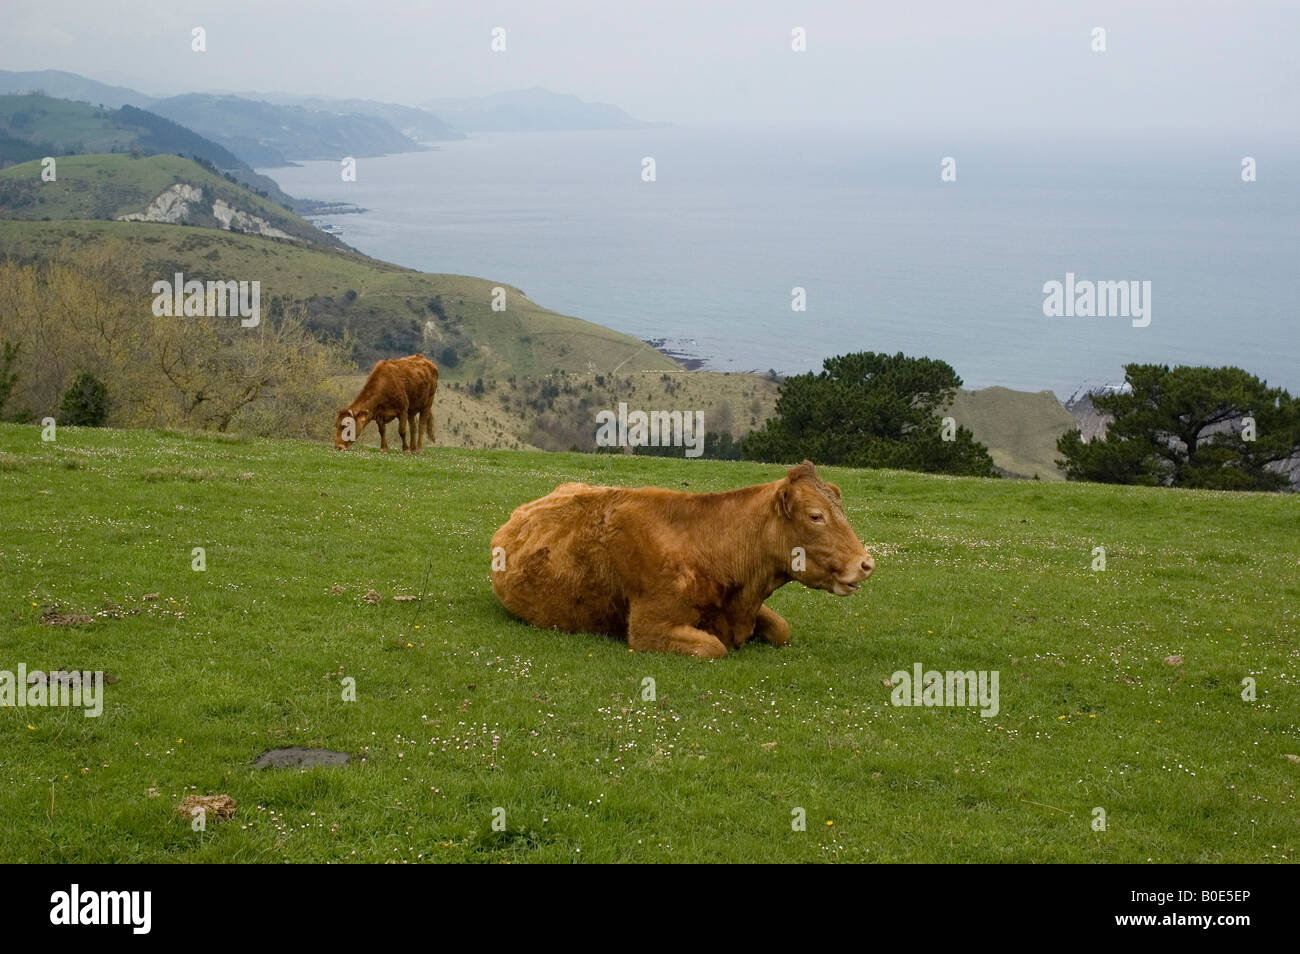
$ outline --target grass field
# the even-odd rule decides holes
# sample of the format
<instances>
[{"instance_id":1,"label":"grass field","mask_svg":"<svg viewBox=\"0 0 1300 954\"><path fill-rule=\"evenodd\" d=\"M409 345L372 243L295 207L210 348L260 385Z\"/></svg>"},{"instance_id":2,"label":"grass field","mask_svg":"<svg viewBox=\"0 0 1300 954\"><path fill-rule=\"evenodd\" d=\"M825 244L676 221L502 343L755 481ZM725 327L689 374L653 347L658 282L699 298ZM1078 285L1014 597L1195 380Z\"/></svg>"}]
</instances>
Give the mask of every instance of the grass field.
<instances>
[{"instance_id":1,"label":"grass field","mask_svg":"<svg viewBox=\"0 0 1300 954\"><path fill-rule=\"evenodd\" d=\"M0 708L0 861L749 861L1282 862L1296 859L1300 739L1297 712L1300 498L828 470L880 568L859 594L843 599L789 585L770 601L794 628L789 647L749 646L715 663L633 653L612 638L536 631L506 617L489 590L488 538L515 506L569 480L716 490L777 478L783 469L759 464L436 448L418 457L214 436L66 429L44 444L37 427L0 425L0 669L104 669L113 676L100 719L69 709ZM998 670L1001 712L989 719L970 708L894 708L883 680L920 662L927 669ZM254 770L262 751L292 744L350 752L346 767ZM236 817L196 833L174 807L185 794L227 794L240 802ZM40 621L48 605L95 618L87 625L51 626ZM356 678L356 702L342 702L343 677ZM206 548L206 571L191 570L192 548ZM1241 699L1244 677L1257 680L1256 702ZM1106 548L1106 570L1090 570L1096 546ZM807 831L791 830L796 808L806 810ZM1094 808L1106 810L1106 831L1092 829ZM644 679L655 679L657 700L643 701ZM493 809L504 809L505 831L492 830Z\"/></svg>"}]
</instances>

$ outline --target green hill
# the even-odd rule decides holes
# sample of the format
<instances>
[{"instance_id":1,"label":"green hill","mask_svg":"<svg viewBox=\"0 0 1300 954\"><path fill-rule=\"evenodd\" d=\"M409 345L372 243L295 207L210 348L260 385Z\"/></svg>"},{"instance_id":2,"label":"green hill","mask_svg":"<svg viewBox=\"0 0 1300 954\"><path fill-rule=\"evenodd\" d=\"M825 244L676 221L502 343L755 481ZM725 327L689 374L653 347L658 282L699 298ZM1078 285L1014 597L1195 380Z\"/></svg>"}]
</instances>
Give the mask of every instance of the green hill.
<instances>
[{"instance_id":1,"label":"green hill","mask_svg":"<svg viewBox=\"0 0 1300 954\"><path fill-rule=\"evenodd\" d=\"M1300 591L1295 499L1279 495L983 480L826 468L879 569L856 595L840 598L788 584L769 600L793 627L789 646L749 645L717 662L631 652L617 639L534 629L507 616L490 592L489 538L514 507L567 481L717 491L777 478L783 469L760 464L437 448L415 455L333 451L329 444L61 427L51 443L33 426L0 425L0 668L106 670L101 717L68 708L0 708L0 862L776 862L1267 863L1296 859L1296 654ZM918 663L931 670L999 672L999 709L893 706L886 680ZM262 751L294 745L349 752L349 765L296 771L252 768ZM235 819L196 833L174 807L189 794L228 794L240 804ZM1106 570L1090 571L1094 546L1107 548ZM1255 680L1258 701L1242 701L1244 676ZM1106 809L1107 830L1092 830L1095 807ZM205 548L204 572L192 570L193 547ZM806 831L791 830L794 809L806 811ZM491 828L496 806L505 807L505 831Z\"/></svg>"},{"instance_id":2,"label":"green hill","mask_svg":"<svg viewBox=\"0 0 1300 954\"><path fill-rule=\"evenodd\" d=\"M170 277L176 270L198 280L235 278L261 281L262 302L273 307L305 302L313 329L331 338L349 332L357 344L355 355L360 365L422 349L437 361L448 379L543 375L555 371L620 370L624 372L681 370L677 364L645 343L592 322L557 314L531 301L522 291L505 283L464 276L423 273L375 260L345 249L332 249L209 229L138 222L82 221L0 221L0 255L35 259L96 242L119 241L144 259L147 277ZM505 288L506 311L493 311L491 305L495 287Z\"/></svg>"},{"instance_id":3,"label":"green hill","mask_svg":"<svg viewBox=\"0 0 1300 954\"><path fill-rule=\"evenodd\" d=\"M38 158L102 153L161 154L183 155L204 161L253 191L289 209L308 212L321 204L305 200L296 200L284 193L271 178L256 173L251 166L222 146L177 123L156 114L127 105L115 110L38 94L0 95L0 168Z\"/></svg>"},{"instance_id":4,"label":"green hill","mask_svg":"<svg viewBox=\"0 0 1300 954\"><path fill-rule=\"evenodd\" d=\"M42 181L40 161L22 163L0 171L0 216L12 219L121 219L126 216L282 237L333 247L344 247L342 243L281 206L252 192L191 160L169 155L131 157L127 155L72 155L57 157L55 182Z\"/></svg>"}]
</instances>

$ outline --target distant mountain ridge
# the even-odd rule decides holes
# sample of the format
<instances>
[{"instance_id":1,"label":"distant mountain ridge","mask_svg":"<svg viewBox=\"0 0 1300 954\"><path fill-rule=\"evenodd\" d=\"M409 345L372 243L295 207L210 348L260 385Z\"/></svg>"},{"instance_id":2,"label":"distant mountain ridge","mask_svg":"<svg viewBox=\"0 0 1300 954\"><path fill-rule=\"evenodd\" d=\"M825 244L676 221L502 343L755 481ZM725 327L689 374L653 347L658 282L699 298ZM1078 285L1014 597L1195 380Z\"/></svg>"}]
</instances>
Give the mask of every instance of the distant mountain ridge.
<instances>
[{"instance_id":1,"label":"distant mountain ridge","mask_svg":"<svg viewBox=\"0 0 1300 954\"><path fill-rule=\"evenodd\" d=\"M442 141L461 140L466 138L464 133L454 128L430 111L416 107L363 99L334 99L318 96L303 96L283 94L236 93L235 95L250 99L258 99L278 105L300 107L310 110L346 114L359 114L383 119L403 135L419 143Z\"/></svg>"},{"instance_id":2,"label":"distant mountain ridge","mask_svg":"<svg viewBox=\"0 0 1300 954\"><path fill-rule=\"evenodd\" d=\"M162 116L222 146L248 168L282 166L299 159L339 159L345 156L364 157L423 150L426 146L397 130L391 120L403 121L424 138L460 138L458 133L424 110L357 100L330 101L309 96L301 99L315 103L315 108L290 103L298 97L276 97L286 101L277 103L225 93L190 93L167 97L153 97L128 88L105 84L65 71L49 70L25 72L0 71L0 94L42 93L50 97L119 109L129 106Z\"/></svg>"},{"instance_id":3,"label":"distant mountain ridge","mask_svg":"<svg viewBox=\"0 0 1300 954\"><path fill-rule=\"evenodd\" d=\"M347 156L366 157L424 150L424 146L398 131L382 118L358 113L342 114L244 99L234 95L185 94L154 102L153 111L195 130L225 147L253 166L269 167L287 165L292 160L340 159Z\"/></svg>"},{"instance_id":4,"label":"distant mountain ridge","mask_svg":"<svg viewBox=\"0 0 1300 954\"><path fill-rule=\"evenodd\" d=\"M0 70L0 94L15 94L39 92L54 98L66 99L114 108L130 105L139 108L148 108L156 99L130 88L102 83L77 74L59 70L25 71Z\"/></svg>"},{"instance_id":5,"label":"distant mountain ridge","mask_svg":"<svg viewBox=\"0 0 1300 954\"><path fill-rule=\"evenodd\" d=\"M525 132L647 128L658 125L636 119L613 104L586 102L573 95L556 93L539 87L470 98L443 98L426 101L423 106L443 117L456 128L469 132Z\"/></svg>"},{"instance_id":6,"label":"distant mountain ridge","mask_svg":"<svg viewBox=\"0 0 1300 954\"><path fill-rule=\"evenodd\" d=\"M60 70L0 71L0 94L41 92L52 97L117 108L131 106L160 114L217 142L251 166L271 167L300 160L372 156L422 150L422 143L462 139L468 132L517 132L631 129L664 125L637 120L615 104L592 102L539 87L508 91L479 97L439 98L414 106L363 99L277 93L213 91L158 97Z\"/></svg>"}]
</instances>

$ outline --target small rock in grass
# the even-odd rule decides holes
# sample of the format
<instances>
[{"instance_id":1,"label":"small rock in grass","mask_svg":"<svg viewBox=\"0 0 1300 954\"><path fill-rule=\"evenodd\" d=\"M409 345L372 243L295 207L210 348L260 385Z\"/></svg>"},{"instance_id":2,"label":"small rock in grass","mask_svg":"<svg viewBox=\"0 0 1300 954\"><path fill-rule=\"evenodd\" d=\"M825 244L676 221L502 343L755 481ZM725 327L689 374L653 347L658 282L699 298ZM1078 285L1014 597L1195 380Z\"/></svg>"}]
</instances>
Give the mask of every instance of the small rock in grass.
<instances>
[{"instance_id":1,"label":"small rock in grass","mask_svg":"<svg viewBox=\"0 0 1300 954\"><path fill-rule=\"evenodd\" d=\"M1165 658L1164 662L1168 665L1176 667L1184 665L1184 660L1182 655L1170 655Z\"/></svg>"},{"instance_id":2,"label":"small rock in grass","mask_svg":"<svg viewBox=\"0 0 1300 954\"><path fill-rule=\"evenodd\" d=\"M253 768L280 767L309 767L318 765L335 766L345 765L351 757L347 754L324 749L293 746L264 752L253 764Z\"/></svg>"},{"instance_id":3,"label":"small rock in grass","mask_svg":"<svg viewBox=\"0 0 1300 954\"><path fill-rule=\"evenodd\" d=\"M381 598L379 594L371 588L366 594L364 598L365 602L372 604L378 603Z\"/></svg>"}]
</instances>

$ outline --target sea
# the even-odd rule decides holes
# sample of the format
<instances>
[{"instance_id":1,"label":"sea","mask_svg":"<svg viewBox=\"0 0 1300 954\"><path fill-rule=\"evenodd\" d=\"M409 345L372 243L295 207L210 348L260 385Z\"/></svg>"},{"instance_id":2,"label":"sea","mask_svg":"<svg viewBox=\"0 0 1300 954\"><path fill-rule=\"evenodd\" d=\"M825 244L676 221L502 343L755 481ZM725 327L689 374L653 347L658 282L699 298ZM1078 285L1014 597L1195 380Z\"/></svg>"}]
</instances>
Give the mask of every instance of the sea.
<instances>
[{"instance_id":1,"label":"sea","mask_svg":"<svg viewBox=\"0 0 1300 954\"><path fill-rule=\"evenodd\" d=\"M406 154L356 160L356 181L344 181L338 160L262 170L293 196L353 204L365 211L321 217L350 245L371 256L425 271L471 275L514 285L546 308L606 325L716 370L798 373L820 369L824 358L853 351L899 352L945 360L970 388L999 386L1068 396L1084 388L1120 383L1125 363L1236 365L1293 392L1300 390L1300 158L1294 144L1210 136L1179 139L1130 133L911 134L863 129L663 126L623 130L481 134ZM1052 282L1077 290L1083 283L1126 282L1136 294L1126 315L1044 313Z\"/></svg>"}]
</instances>

